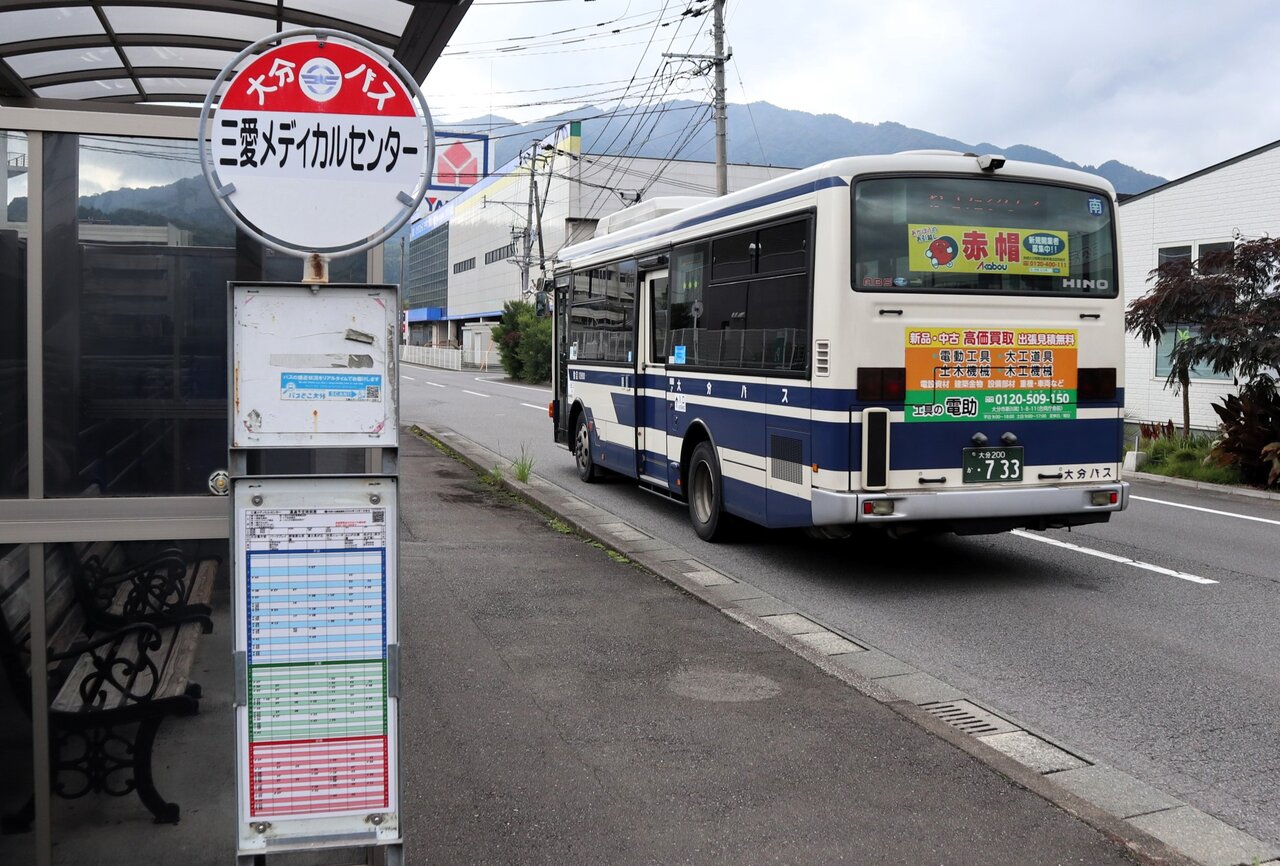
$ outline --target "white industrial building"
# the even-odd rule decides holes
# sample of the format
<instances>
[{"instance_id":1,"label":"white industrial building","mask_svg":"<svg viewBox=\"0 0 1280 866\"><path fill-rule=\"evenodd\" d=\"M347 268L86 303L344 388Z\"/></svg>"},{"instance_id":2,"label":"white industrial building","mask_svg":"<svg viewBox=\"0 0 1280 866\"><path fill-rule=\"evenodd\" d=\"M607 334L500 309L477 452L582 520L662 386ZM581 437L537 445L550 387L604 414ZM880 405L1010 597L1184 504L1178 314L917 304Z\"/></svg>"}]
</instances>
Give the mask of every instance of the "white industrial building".
<instances>
[{"instance_id":1,"label":"white industrial building","mask_svg":"<svg viewBox=\"0 0 1280 866\"><path fill-rule=\"evenodd\" d=\"M1163 261L1198 258L1216 250L1231 248L1237 239L1274 235L1280 225L1280 208L1270 178L1280 179L1280 140L1124 200L1119 207L1124 284L1127 304L1144 295L1151 287L1148 276ZM1168 356L1173 335L1156 345L1145 345L1134 335L1127 336L1125 398L1127 418L1134 422L1182 422L1182 395L1167 385ZM1207 430L1216 429L1219 420L1210 405L1236 390L1232 377L1205 368L1194 371L1189 388L1192 427Z\"/></svg>"},{"instance_id":2,"label":"white industrial building","mask_svg":"<svg viewBox=\"0 0 1280 866\"><path fill-rule=\"evenodd\" d=\"M489 345L489 333L507 301L530 298L550 270L556 253L567 244L591 237L599 220L635 202L670 196L713 196L715 164L582 153L580 123L569 123L417 223L412 227L404 292L411 345L462 346L468 360L480 360ZM732 191L787 173L793 169L763 166L729 165L727 186Z\"/></svg>"}]
</instances>

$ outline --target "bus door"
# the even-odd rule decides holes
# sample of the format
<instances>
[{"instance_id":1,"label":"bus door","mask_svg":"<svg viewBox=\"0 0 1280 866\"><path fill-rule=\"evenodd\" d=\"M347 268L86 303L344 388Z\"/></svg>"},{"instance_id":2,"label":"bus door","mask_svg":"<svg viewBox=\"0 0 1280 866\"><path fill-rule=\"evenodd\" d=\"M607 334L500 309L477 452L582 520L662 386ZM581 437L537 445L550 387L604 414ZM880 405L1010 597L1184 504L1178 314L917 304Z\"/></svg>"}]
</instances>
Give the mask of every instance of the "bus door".
<instances>
[{"instance_id":1,"label":"bus door","mask_svg":"<svg viewBox=\"0 0 1280 866\"><path fill-rule=\"evenodd\" d=\"M553 421L553 435L556 442L569 442L570 433L567 429L570 405L568 401L569 329L569 316L571 300L571 283L570 274L557 275L554 287L553 304L554 343L553 356L554 363L553 380L553 395L555 410Z\"/></svg>"},{"instance_id":2,"label":"bus door","mask_svg":"<svg viewBox=\"0 0 1280 866\"><path fill-rule=\"evenodd\" d=\"M640 278L643 286L641 296L646 304L645 319L639 330L643 344L638 346L640 362L638 386L636 390L636 453L640 478L669 489L673 482L669 476L667 452L668 431L667 359L669 332L669 272L664 266L642 271Z\"/></svg>"}]
</instances>

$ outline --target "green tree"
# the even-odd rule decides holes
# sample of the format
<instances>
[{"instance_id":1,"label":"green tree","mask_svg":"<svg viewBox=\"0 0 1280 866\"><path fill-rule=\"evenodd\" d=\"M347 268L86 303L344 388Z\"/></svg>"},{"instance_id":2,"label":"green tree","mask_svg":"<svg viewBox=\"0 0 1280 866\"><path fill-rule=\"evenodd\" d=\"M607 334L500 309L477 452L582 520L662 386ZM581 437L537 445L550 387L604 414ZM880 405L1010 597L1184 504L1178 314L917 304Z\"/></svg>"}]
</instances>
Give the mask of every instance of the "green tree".
<instances>
[{"instance_id":1,"label":"green tree","mask_svg":"<svg viewBox=\"0 0 1280 866\"><path fill-rule=\"evenodd\" d=\"M1125 327L1149 345L1169 329L1178 329L1170 357L1169 385L1177 384L1182 390L1184 405L1184 434L1189 432L1189 401L1187 393L1192 369L1207 364L1217 373L1233 375L1248 409L1242 412L1229 401L1213 408L1223 418L1225 409L1240 422L1224 427L1224 438L1243 437L1268 444L1280 438L1280 397L1276 389L1280 354L1280 240L1266 237L1237 244L1232 250L1209 254L1198 260L1167 262L1150 273L1151 291L1128 305ZM1264 458L1248 449L1227 448L1223 453L1240 455L1223 462L1238 462L1245 477L1255 476L1254 463L1261 465Z\"/></svg>"},{"instance_id":2,"label":"green tree","mask_svg":"<svg viewBox=\"0 0 1280 866\"><path fill-rule=\"evenodd\" d=\"M491 331L494 343L498 348L501 363L508 376L515 379L523 379L523 365L519 351L523 331L535 317L532 305L524 301L516 300L505 302L499 322Z\"/></svg>"},{"instance_id":3,"label":"green tree","mask_svg":"<svg viewBox=\"0 0 1280 866\"><path fill-rule=\"evenodd\" d=\"M518 350L521 366L521 378L532 383L550 382L552 371L552 319L546 316L540 317L535 316L531 321L524 322Z\"/></svg>"}]
</instances>

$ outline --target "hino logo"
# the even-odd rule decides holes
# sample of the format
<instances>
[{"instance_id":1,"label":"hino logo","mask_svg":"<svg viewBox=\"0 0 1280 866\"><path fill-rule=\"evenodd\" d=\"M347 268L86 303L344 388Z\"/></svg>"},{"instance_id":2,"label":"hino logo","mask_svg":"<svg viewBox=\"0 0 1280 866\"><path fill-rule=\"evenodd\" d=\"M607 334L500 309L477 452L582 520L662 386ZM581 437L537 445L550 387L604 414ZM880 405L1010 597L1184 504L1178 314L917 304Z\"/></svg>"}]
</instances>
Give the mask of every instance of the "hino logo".
<instances>
[{"instance_id":1,"label":"hino logo","mask_svg":"<svg viewBox=\"0 0 1280 866\"><path fill-rule=\"evenodd\" d=\"M1065 289L1069 289L1094 290L1105 291L1109 289L1109 281L1104 279L1095 280L1081 279L1063 279L1062 286Z\"/></svg>"}]
</instances>

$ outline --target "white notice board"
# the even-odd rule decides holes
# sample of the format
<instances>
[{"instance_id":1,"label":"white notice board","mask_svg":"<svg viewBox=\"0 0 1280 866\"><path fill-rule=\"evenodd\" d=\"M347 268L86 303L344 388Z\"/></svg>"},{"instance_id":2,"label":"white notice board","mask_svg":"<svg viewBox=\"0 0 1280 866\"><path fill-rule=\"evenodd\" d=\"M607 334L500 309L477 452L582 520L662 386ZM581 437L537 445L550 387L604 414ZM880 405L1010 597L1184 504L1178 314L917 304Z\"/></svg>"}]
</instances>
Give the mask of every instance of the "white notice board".
<instances>
[{"instance_id":1,"label":"white notice board","mask_svg":"<svg viewBox=\"0 0 1280 866\"><path fill-rule=\"evenodd\" d=\"M243 853L323 846L328 839L366 845L398 843L398 711L391 646L398 644L396 615L397 483L394 477L340 477L240 478L233 486L233 534L234 642L240 665L239 704L236 709L238 847Z\"/></svg>"},{"instance_id":2,"label":"white notice board","mask_svg":"<svg viewBox=\"0 0 1280 866\"><path fill-rule=\"evenodd\" d=\"M398 392L397 359L399 303L397 286L382 285L231 283L231 361L232 403L230 439L232 448L339 447L358 448L396 447L398 442Z\"/></svg>"}]
</instances>

